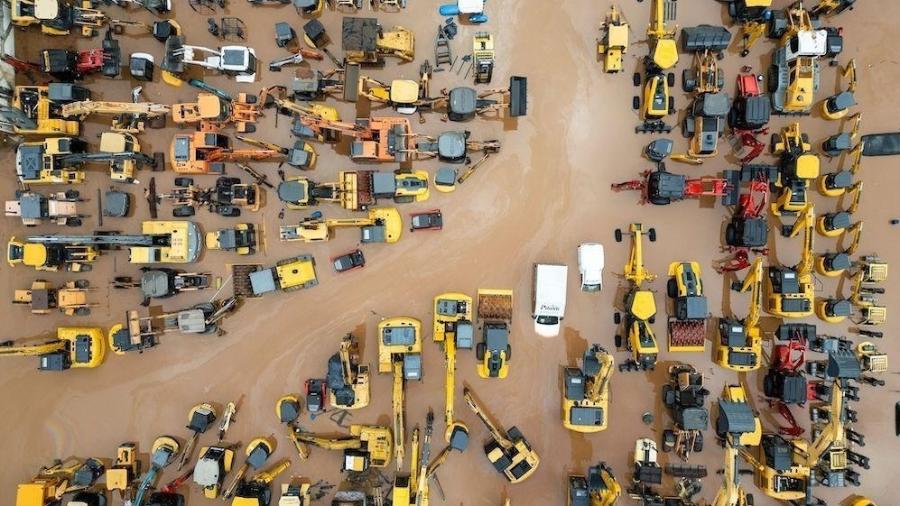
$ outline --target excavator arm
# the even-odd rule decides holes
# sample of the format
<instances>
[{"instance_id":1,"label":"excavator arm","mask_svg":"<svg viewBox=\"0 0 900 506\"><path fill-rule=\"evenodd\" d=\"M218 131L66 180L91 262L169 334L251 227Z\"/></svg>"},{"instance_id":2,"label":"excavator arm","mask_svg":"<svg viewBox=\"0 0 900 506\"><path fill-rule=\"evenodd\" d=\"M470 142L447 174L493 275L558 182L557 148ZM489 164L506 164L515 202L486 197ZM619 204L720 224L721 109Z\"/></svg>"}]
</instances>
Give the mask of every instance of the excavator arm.
<instances>
[{"instance_id":1,"label":"excavator arm","mask_svg":"<svg viewBox=\"0 0 900 506\"><path fill-rule=\"evenodd\" d=\"M794 267L799 276L808 275L812 271L814 260L814 251L813 253L815 230L815 213L813 204L809 203L799 212L797 220L789 232L788 237L796 237L803 230L804 238L800 262Z\"/></svg>"},{"instance_id":2,"label":"excavator arm","mask_svg":"<svg viewBox=\"0 0 900 506\"><path fill-rule=\"evenodd\" d=\"M13 346L11 341L6 345L0 345L0 356L38 356L63 350L66 346L66 342L62 340L56 340L44 344Z\"/></svg>"},{"instance_id":3,"label":"excavator arm","mask_svg":"<svg viewBox=\"0 0 900 506\"><path fill-rule=\"evenodd\" d=\"M845 212L852 214L856 212L858 208L860 203L863 186L863 181L861 180L854 183L850 190L853 194L853 196L850 205L846 208Z\"/></svg>"},{"instance_id":4,"label":"excavator arm","mask_svg":"<svg viewBox=\"0 0 900 506\"><path fill-rule=\"evenodd\" d=\"M403 371L403 361L402 359L393 361L392 413L393 421L394 450L397 468L401 467L405 453L405 449L404 445L405 437L404 399L405 397Z\"/></svg>"},{"instance_id":5,"label":"excavator arm","mask_svg":"<svg viewBox=\"0 0 900 506\"><path fill-rule=\"evenodd\" d=\"M853 237L848 246L844 250L847 255L854 255L857 251L861 240L861 236L864 226L864 221L859 221L854 224L848 229L848 233L851 233Z\"/></svg>"},{"instance_id":6,"label":"excavator arm","mask_svg":"<svg viewBox=\"0 0 900 506\"><path fill-rule=\"evenodd\" d=\"M755 327L758 323L760 317L762 304L762 288L763 274L762 257L757 257L754 261L740 288L740 292L751 291L751 300L748 315L744 321L745 327Z\"/></svg>"},{"instance_id":7,"label":"excavator arm","mask_svg":"<svg viewBox=\"0 0 900 506\"><path fill-rule=\"evenodd\" d=\"M840 385L839 381L835 381L832 388L830 405L828 409L830 415L828 423L824 426L818 436L809 447L807 454L807 465L811 468L815 467L819 461L834 444L843 440L845 431L843 419L844 401L843 391Z\"/></svg>"},{"instance_id":8,"label":"excavator arm","mask_svg":"<svg viewBox=\"0 0 900 506\"><path fill-rule=\"evenodd\" d=\"M67 117L75 116L82 119L91 114L122 114L152 116L163 116L169 113L171 109L168 105L146 102L133 103L123 102L97 101L86 100L84 101L69 103L62 105L60 112L63 117Z\"/></svg>"},{"instance_id":9,"label":"excavator arm","mask_svg":"<svg viewBox=\"0 0 900 506\"><path fill-rule=\"evenodd\" d=\"M505 449L510 449L513 445L511 441L506 437L505 433L500 431L487 416L471 394L471 393L467 387L464 391L464 398L467 404L473 412L482 422L488 430L492 438Z\"/></svg>"},{"instance_id":10,"label":"excavator arm","mask_svg":"<svg viewBox=\"0 0 900 506\"><path fill-rule=\"evenodd\" d=\"M598 401L602 394L606 389L613 370L614 360L610 354L601 350L597 350L593 353L600 364L600 368L596 375L592 378L591 385L589 392L589 398L594 401Z\"/></svg>"},{"instance_id":11,"label":"excavator arm","mask_svg":"<svg viewBox=\"0 0 900 506\"><path fill-rule=\"evenodd\" d=\"M329 437L308 433L297 433L297 440L324 449L331 450L361 449L362 443L358 437L350 436L341 436Z\"/></svg>"},{"instance_id":12,"label":"excavator arm","mask_svg":"<svg viewBox=\"0 0 900 506\"><path fill-rule=\"evenodd\" d=\"M352 337L348 335L343 338L340 346L339 353L340 360L342 367L343 378L346 385L351 385L355 383L355 373L351 359L351 355L353 346Z\"/></svg>"},{"instance_id":13,"label":"excavator arm","mask_svg":"<svg viewBox=\"0 0 900 506\"><path fill-rule=\"evenodd\" d=\"M448 429L454 421L455 384L456 348L455 337L455 333L449 338L444 340L444 347L446 363L445 394L445 423Z\"/></svg>"},{"instance_id":14,"label":"excavator arm","mask_svg":"<svg viewBox=\"0 0 900 506\"><path fill-rule=\"evenodd\" d=\"M726 439L726 443L724 453L725 457L723 475L723 482L718 491L713 501L712 506L747 506L745 494L739 483L739 474L737 471L737 463L738 451L731 440L730 434Z\"/></svg>"},{"instance_id":15,"label":"excavator arm","mask_svg":"<svg viewBox=\"0 0 900 506\"><path fill-rule=\"evenodd\" d=\"M628 263L626 265L624 273L625 278L639 286L644 282L651 281L656 277L644 268L642 253L642 241L643 229L641 225L637 224L631 224L632 244Z\"/></svg>"}]
</instances>

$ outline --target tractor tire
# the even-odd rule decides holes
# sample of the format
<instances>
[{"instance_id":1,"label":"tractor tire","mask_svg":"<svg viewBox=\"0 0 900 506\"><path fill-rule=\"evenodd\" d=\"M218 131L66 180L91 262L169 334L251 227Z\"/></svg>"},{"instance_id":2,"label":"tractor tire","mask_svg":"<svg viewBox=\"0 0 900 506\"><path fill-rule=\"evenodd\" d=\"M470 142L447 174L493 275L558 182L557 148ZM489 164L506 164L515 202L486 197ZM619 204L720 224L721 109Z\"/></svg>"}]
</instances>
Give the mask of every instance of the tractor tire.
<instances>
[{"instance_id":1,"label":"tractor tire","mask_svg":"<svg viewBox=\"0 0 900 506\"><path fill-rule=\"evenodd\" d=\"M194 208L190 206L178 206L172 210L173 217L183 218L190 217L194 216L195 212Z\"/></svg>"},{"instance_id":2,"label":"tractor tire","mask_svg":"<svg viewBox=\"0 0 900 506\"><path fill-rule=\"evenodd\" d=\"M632 103L633 110L639 110L640 108L640 97L634 95Z\"/></svg>"},{"instance_id":3,"label":"tractor tire","mask_svg":"<svg viewBox=\"0 0 900 506\"><path fill-rule=\"evenodd\" d=\"M511 346L509 345L507 345L506 350L506 360L511 360Z\"/></svg>"},{"instance_id":4,"label":"tractor tire","mask_svg":"<svg viewBox=\"0 0 900 506\"><path fill-rule=\"evenodd\" d=\"M692 137L692 133L690 130L691 120L694 118L686 117L682 120L681 127L682 135L684 138L688 138Z\"/></svg>"},{"instance_id":5,"label":"tractor tire","mask_svg":"<svg viewBox=\"0 0 900 506\"><path fill-rule=\"evenodd\" d=\"M675 447L676 442L676 438L674 432L670 429L665 429L662 434L662 450L667 453L672 451Z\"/></svg>"},{"instance_id":6,"label":"tractor tire","mask_svg":"<svg viewBox=\"0 0 900 506\"><path fill-rule=\"evenodd\" d=\"M804 143L809 143L809 139L808 134L804 133L801 133L801 141Z\"/></svg>"},{"instance_id":7,"label":"tractor tire","mask_svg":"<svg viewBox=\"0 0 900 506\"><path fill-rule=\"evenodd\" d=\"M669 279L667 282L667 293L668 297L673 299L677 297L678 293L677 283L675 279Z\"/></svg>"},{"instance_id":8,"label":"tractor tire","mask_svg":"<svg viewBox=\"0 0 900 506\"><path fill-rule=\"evenodd\" d=\"M193 185L193 179L189 177L176 177L174 183L176 187L186 188Z\"/></svg>"},{"instance_id":9,"label":"tractor tire","mask_svg":"<svg viewBox=\"0 0 900 506\"><path fill-rule=\"evenodd\" d=\"M616 348L622 348L622 344L623 344L622 336L618 334L616 334L614 340L614 341Z\"/></svg>"},{"instance_id":10,"label":"tractor tire","mask_svg":"<svg viewBox=\"0 0 900 506\"><path fill-rule=\"evenodd\" d=\"M747 494L746 497L746 502L747 506L754 506L754 499L752 494Z\"/></svg>"},{"instance_id":11,"label":"tractor tire","mask_svg":"<svg viewBox=\"0 0 900 506\"><path fill-rule=\"evenodd\" d=\"M614 232L614 235L616 242L622 242L623 238L623 233L621 229L617 228Z\"/></svg>"},{"instance_id":12,"label":"tractor tire","mask_svg":"<svg viewBox=\"0 0 900 506\"><path fill-rule=\"evenodd\" d=\"M638 72L634 72L633 77L633 85L637 87L641 85L641 79L642 81L641 74Z\"/></svg>"},{"instance_id":13,"label":"tractor tire","mask_svg":"<svg viewBox=\"0 0 900 506\"><path fill-rule=\"evenodd\" d=\"M482 342L483 343L477 343L475 352L477 360L483 360L486 352L486 344Z\"/></svg>"},{"instance_id":14,"label":"tractor tire","mask_svg":"<svg viewBox=\"0 0 900 506\"><path fill-rule=\"evenodd\" d=\"M671 199L667 197L663 197L655 194L648 196L648 200L652 205L662 206L667 205L671 203Z\"/></svg>"},{"instance_id":15,"label":"tractor tire","mask_svg":"<svg viewBox=\"0 0 900 506\"><path fill-rule=\"evenodd\" d=\"M722 69L718 69L716 79L716 83L718 88L724 88L725 84L725 79L724 70Z\"/></svg>"},{"instance_id":16,"label":"tractor tire","mask_svg":"<svg viewBox=\"0 0 900 506\"><path fill-rule=\"evenodd\" d=\"M256 126L252 124L246 124L243 129L244 134L245 133L255 133L256 131Z\"/></svg>"},{"instance_id":17,"label":"tractor tire","mask_svg":"<svg viewBox=\"0 0 900 506\"><path fill-rule=\"evenodd\" d=\"M70 218L66 219L65 225L71 227L78 227L82 225L82 219L77 217L72 217L74 218Z\"/></svg>"},{"instance_id":18,"label":"tractor tire","mask_svg":"<svg viewBox=\"0 0 900 506\"><path fill-rule=\"evenodd\" d=\"M675 112L675 101L674 97L669 96L668 110L669 114L674 114Z\"/></svg>"},{"instance_id":19,"label":"tractor tire","mask_svg":"<svg viewBox=\"0 0 900 506\"><path fill-rule=\"evenodd\" d=\"M675 86L676 82L675 74L673 72L669 72L666 77L666 83L669 88L671 88Z\"/></svg>"},{"instance_id":20,"label":"tractor tire","mask_svg":"<svg viewBox=\"0 0 900 506\"><path fill-rule=\"evenodd\" d=\"M673 389L672 385L667 384L662 386L662 397L664 404L668 407L672 407L675 403L675 393Z\"/></svg>"},{"instance_id":21,"label":"tractor tire","mask_svg":"<svg viewBox=\"0 0 900 506\"><path fill-rule=\"evenodd\" d=\"M648 320L649 324L655 324L656 319L655 315L653 316L651 316Z\"/></svg>"},{"instance_id":22,"label":"tractor tire","mask_svg":"<svg viewBox=\"0 0 900 506\"><path fill-rule=\"evenodd\" d=\"M692 69L684 69L682 73L682 88L684 92L689 93L693 92L696 88L696 82L693 71Z\"/></svg>"},{"instance_id":23,"label":"tractor tire","mask_svg":"<svg viewBox=\"0 0 900 506\"><path fill-rule=\"evenodd\" d=\"M71 200L78 200L80 197L80 192L77 190L73 190L69 189L71 190L66 190L64 193L66 199Z\"/></svg>"},{"instance_id":24,"label":"tractor tire","mask_svg":"<svg viewBox=\"0 0 900 506\"><path fill-rule=\"evenodd\" d=\"M160 116L155 116L150 119L148 123L148 127L152 129L161 129L166 127L166 115L158 115Z\"/></svg>"},{"instance_id":25,"label":"tractor tire","mask_svg":"<svg viewBox=\"0 0 900 506\"><path fill-rule=\"evenodd\" d=\"M91 314L91 309L88 307L82 307L75 309L74 314L77 316L87 316Z\"/></svg>"},{"instance_id":26,"label":"tractor tire","mask_svg":"<svg viewBox=\"0 0 900 506\"><path fill-rule=\"evenodd\" d=\"M726 224L725 235L725 241L727 245L732 246L740 246L737 244L737 233L735 227L732 223Z\"/></svg>"},{"instance_id":27,"label":"tractor tire","mask_svg":"<svg viewBox=\"0 0 900 506\"><path fill-rule=\"evenodd\" d=\"M698 453L703 451L703 445L704 441L702 432L697 432L694 441L693 448L693 452Z\"/></svg>"},{"instance_id":28,"label":"tractor tire","mask_svg":"<svg viewBox=\"0 0 900 506\"><path fill-rule=\"evenodd\" d=\"M770 372L764 376L763 383L763 389L764 393L767 397L774 398L778 398L779 396L776 391L776 375Z\"/></svg>"},{"instance_id":29,"label":"tractor tire","mask_svg":"<svg viewBox=\"0 0 900 506\"><path fill-rule=\"evenodd\" d=\"M652 242L656 242L657 236L655 228L651 227L648 231L648 239Z\"/></svg>"},{"instance_id":30,"label":"tractor tire","mask_svg":"<svg viewBox=\"0 0 900 506\"><path fill-rule=\"evenodd\" d=\"M769 93L775 93L778 89L779 74L777 66L771 64L768 69L766 78L767 82L767 88Z\"/></svg>"},{"instance_id":31,"label":"tractor tire","mask_svg":"<svg viewBox=\"0 0 900 506\"><path fill-rule=\"evenodd\" d=\"M74 282L74 286L79 289L86 289L90 287L90 283L89 280L85 279L79 279L75 281Z\"/></svg>"},{"instance_id":32,"label":"tractor tire","mask_svg":"<svg viewBox=\"0 0 900 506\"><path fill-rule=\"evenodd\" d=\"M619 325L621 322L621 312L620 314L617 310L616 312L614 312L613 318L614 324Z\"/></svg>"}]
</instances>

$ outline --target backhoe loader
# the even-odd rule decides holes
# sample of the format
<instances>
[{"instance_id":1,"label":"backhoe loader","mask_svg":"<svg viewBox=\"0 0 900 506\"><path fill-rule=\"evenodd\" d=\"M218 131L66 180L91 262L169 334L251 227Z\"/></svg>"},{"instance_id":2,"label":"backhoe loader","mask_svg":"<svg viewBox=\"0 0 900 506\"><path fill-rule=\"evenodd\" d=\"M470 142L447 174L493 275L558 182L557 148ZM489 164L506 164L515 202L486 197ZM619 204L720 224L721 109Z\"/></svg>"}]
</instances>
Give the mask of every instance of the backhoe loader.
<instances>
[{"instance_id":1,"label":"backhoe loader","mask_svg":"<svg viewBox=\"0 0 900 506\"><path fill-rule=\"evenodd\" d=\"M74 101L89 100L91 95L90 90L84 87L69 83L50 83L45 86L15 86L11 106L0 108L0 116L13 125L13 132L22 135L51 136L59 135L66 136L79 136L81 128L79 121L69 120L61 114L62 107Z\"/></svg>"},{"instance_id":2,"label":"backhoe loader","mask_svg":"<svg viewBox=\"0 0 900 506\"><path fill-rule=\"evenodd\" d=\"M127 235L109 232L99 232L89 235L40 235L26 237L24 244L12 236L8 244L7 261L12 266L20 264L46 271L56 271L62 268L73 271L89 270L90 265L99 255L101 249L129 248L129 262L139 264L174 263L192 263L198 259L202 246L198 225L192 222L186 221L143 221L141 234Z\"/></svg>"},{"instance_id":3,"label":"backhoe loader","mask_svg":"<svg viewBox=\"0 0 900 506\"><path fill-rule=\"evenodd\" d=\"M495 426L481 406L476 401L469 389L464 388L464 398L467 404L474 414L480 419L487 429L491 438L484 446L484 453L497 472L501 473L508 481L514 484L524 481L536 471L540 463L539 456L517 427L512 427L507 431L503 431Z\"/></svg>"},{"instance_id":4,"label":"backhoe loader","mask_svg":"<svg viewBox=\"0 0 900 506\"><path fill-rule=\"evenodd\" d=\"M461 452L468 446L468 427L454 416L455 404L455 388L456 354L458 349L472 349L474 345L473 306L473 300L470 296L460 293L449 292L438 295L433 300L433 340L443 346L446 370L445 385L445 440L449 444L448 449L455 449Z\"/></svg>"},{"instance_id":5,"label":"backhoe loader","mask_svg":"<svg viewBox=\"0 0 900 506\"><path fill-rule=\"evenodd\" d=\"M209 132L199 131L191 134L181 134L175 135L170 146L169 159L173 170L181 174L223 174L225 170L225 163L256 161L282 161L296 167L307 167L315 160L310 155L294 156L297 149L286 148L248 138L241 138L246 142L257 145L264 144L268 147L252 149L236 149L231 146L230 138L218 132ZM299 151L305 151L303 142L299 147Z\"/></svg>"},{"instance_id":6,"label":"backhoe loader","mask_svg":"<svg viewBox=\"0 0 900 506\"><path fill-rule=\"evenodd\" d=\"M373 207L368 210L368 218L325 219L318 215L313 215L303 219L298 225L284 225L280 227L280 240L287 241L319 242L330 240L334 229L344 227L359 227L361 231L361 243L396 243L400 238L402 231L402 218L396 208L381 208Z\"/></svg>"},{"instance_id":7,"label":"backhoe loader","mask_svg":"<svg viewBox=\"0 0 900 506\"><path fill-rule=\"evenodd\" d=\"M815 232L815 216L813 204L807 204L799 214L793 227L783 226L782 235L789 237L796 237L802 229L804 235L800 261L793 267L783 266L779 267L769 266L767 273L765 285L766 289L766 311L771 314L783 318L802 318L812 315L814 310L815 290L813 275L814 273L815 255L813 251Z\"/></svg>"},{"instance_id":8,"label":"backhoe loader","mask_svg":"<svg viewBox=\"0 0 900 506\"><path fill-rule=\"evenodd\" d=\"M612 506L616 504L622 492L621 486L613 474L611 467L601 461L598 465L589 467L587 476L581 475L568 475L568 489L567 506Z\"/></svg>"},{"instance_id":9,"label":"backhoe loader","mask_svg":"<svg viewBox=\"0 0 900 506\"><path fill-rule=\"evenodd\" d=\"M76 473L81 469L85 462L81 459L71 458L64 461L59 461L49 466L43 466L35 476L28 482L17 485L15 506L50 506L61 505L63 496L67 493L85 486L76 484Z\"/></svg>"},{"instance_id":10,"label":"backhoe loader","mask_svg":"<svg viewBox=\"0 0 900 506\"><path fill-rule=\"evenodd\" d=\"M168 192L159 194L151 191L149 198L158 202L167 201L173 206L172 211L172 216L182 218L194 216L198 208L205 208L210 212L225 217L240 217L243 210L257 212L264 203L264 193L258 183L243 183L238 177L219 176L213 187L203 187L195 185L192 178L180 177L175 179L175 188Z\"/></svg>"},{"instance_id":11,"label":"backhoe loader","mask_svg":"<svg viewBox=\"0 0 900 506\"><path fill-rule=\"evenodd\" d=\"M69 35L73 30L79 30L81 35L87 37L93 37L99 29L106 25L126 25L135 23L110 19L105 13L94 8L94 2L90 0L11 0L10 12L12 24L19 27L39 26L43 34L54 36Z\"/></svg>"},{"instance_id":12,"label":"backhoe loader","mask_svg":"<svg viewBox=\"0 0 900 506\"><path fill-rule=\"evenodd\" d=\"M106 345L102 329L95 327L58 327L55 339L39 344L16 345L13 341L6 341L0 344L0 356L36 356L40 359L38 369L44 371L61 371L73 368L96 368L103 363L106 353Z\"/></svg>"},{"instance_id":13,"label":"backhoe loader","mask_svg":"<svg viewBox=\"0 0 900 506\"><path fill-rule=\"evenodd\" d=\"M229 126L233 126L238 133L253 133L256 129L256 124L259 120L261 105L255 95L240 92L236 97L227 100L213 93L202 92L198 94L196 102L190 103L176 103L171 107L172 119L176 125L196 125L198 130L202 132L218 132Z\"/></svg>"},{"instance_id":14,"label":"backhoe loader","mask_svg":"<svg viewBox=\"0 0 900 506\"><path fill-rule=\"evenodd\" d=\"M323 435L301 432L297 434L298 439L307 444L328 450L343 450L343 456L342 471L364 472L371 467L384 468L391 462L393 451L393 443L390 428L380 426L355 424L350 426L350 433L346 435Z\"/></svg>"},{"instance_id":15,"label":"backhoe loader","mask_svg":"<svg viewBox=\"0 0 900 506\"><path fill-rule=\"evenodd\" d=\"M778 193L778 197L770 204L770 209L773 215L794 214L802 211L809 201L807 193L811 181L819 177L820 169L820 161L817 155L812 153L808 137L805 133L801 133L799 122L795 122L782 129L781 133L772 135L771 152L780 158L777 178L773 183L773 193Z\"/></svg>"},{"instance_id":16,"label":"backhoe loader","mask_svg":"<svg viewBox=\"0 0 900 506\"><path fill-rule=\"evenodd\" d=\"M85 316L91 314L91 308L98 304L88 302L89 281L84 279L69 281L58 288L50 282L45 280L35 280L29 289L17 289L14 293L13 304L30 305L32 314L51 314L52 310L57 310L68 316Z\"/></svg>"},{"instance_id":17,"label":"backhoe loader","mask_svg":"<svg viewBox=\"0 0 900 506\"><path fill-rule=\"evenodd\" d=\"M623 55L627 52L629 44L629 35L630 27L614 4L612 5L606 16L605 20L601 28L602 37L597 41L597 50L598 60L603 61L605 73L617 73L623 69Z\"/></svg>"},{"instance_id":18,"label":"backhoe loader","mask_svg":"<svg viewBox=\"0 0 900 506\"><path fill-rule=\"evenodd\" d=\"M412 61L415 56L415 38L413 32L401 26L396 26L388 31L383 29L376 18L365 18L345 16L342 22L342 37L341 44L348 62L366 65L383 65L385 56L393 56L407 62Z\"/></svg>"},{"instance_id":19,"label":"backhoe loader","mask_svg":"<svg viewBox=\"0 0 900 506\"><path fill-rule=\"evenodd\" d=\"M644 122L636 127L636 132L669 132L673 128L665 123L665 118L675 112L674 97L670 93L670 89L674 84L674 74L665 72L674 68L678 61L678 50L675 38L677 27L670 29L666 26L667 19L674 18L674 10L676 3L669 0L653 0L652 5L651 21L647 29L647 34L650 52L644 59L644 85L642 98L635 97L634 104L636 108L642 104L639 115ZM641 85L641 75L635 72L634 85Z\"/></svg>"},{"instance_id":20,"label":"backhoe loader","mask_svg":"<svg viewBox=\"0 0 900 506\"><path fill-rule=\"evenodd\" d=\"M376 203L379 198L391 199L396 203L408 203L425 201L431 196L428 184L428 172L421 170L409 172L401 171L393 172L365 170L339 171L338 181L326 183L317 183L304 176L288 176L277 187L278 196L288 209L300 210L326 202L338 203L345 209L353 211L364 211Z\"/></svg>"},{"instance_id":21,"label":"backhoe loader","mask_svg":"<svg viewBox=\"0 0 900 506\"><path fill-rule=\"evenodd\" d=\"M659 348L651 324L655 320L656 308L653 292L643 287L644 282L650 282L657 277L644 268L642 252L642 238L645 232L652 243L656 238L656 233L654 228L646 229L642 224L632 223L629 228L632 241L629 259L624 269L624 278L630 284L623 300L625 313L624 330L628 334L624 340L618 333L615 339L617 348L625 347L633 356L628 362L619 366L620 370L641 369L646 370L655 368ZM616 229L615 236L618 243L622 241L622 230ZM621 322L621 314L616 312L613 319L617 325Z\"/></svg>"},{"instance_id":22,"label":"backhoe loader","mask_svg":"<svg viewBox=\"0 0 900 506\"><path fill-rule=\"evenodd\" d=\"M564 390L562 400L562 418L564 427L575 432L592 433L603 431L608 427L609 409L609 382L614 369L614 358L598 344L594 344L584 351L582 367L564 367Z\"/></svg>"},{"instance_id":23,"label":"backhoe loader","mask_svg":"<svg viewBox=\"0 0 900 506\"><path fill-rule=\"evenodd\" d=\"M405 385L407 380L422 380L422 330L420 320L408 317L393 317L382 320L377 326L379 365L379 373L393 373L392 408L394 451L398 471L402 465L404 456L405 430Z\"/></svg>"},{"instance_id":24,"label":"backhoe loader","mask_svg":"<svg viewBox=\"0 0 900 506\"><path fill-rule=\"evenodd\" d=\"M328 395L329 404L334 407L347 410L361 409L369 404L370 399L369 368L368 364L361 364L358 344L353 334L348 334L342 338L338 353L329 358L327 379Z\"/></svg>"},{"instance_id":25,"label":"backhoe loader","mask_svg":"<svg viewBox=\"0 0 900 506\"><path fill-rule=\"evenodd\" d=\"M743 320L721 319L719 323L719 338L716 344L715 360L718 365L727 369L740 372L752 371L758 369L762 364L762 336L759 324L760 311L762 307L763 283L763 274L762 257L757 257L754 261L742 283L733 285L732 288L740 292L750 292L750 305L748 314Z\"/></svg>"},{"instance_id":26,"label":"backhoe loader","mask_svg":"<svg viewBox=\"0 0 900 506\"><path fill-rule=\"evenodd\" d=\"M137 184L136 171L145 166L159 171L163 166L163 153L148 155L140 152L141 146L132 134L117 132L104 132L101 136L99 152L87 153L87 144L80 139L63 137L45 139L41 142L27 142L18 146L16 158L16 171L20 181L24 184L67 184L83 182L85 178L82 167L90 163L108 163L112 181Z\"/></svg>"},{"instance_id":27,"label":"backhoe loader","mask_svg":"<svg viewBox=\"0 0 900 506\"><path fill-rule=\"evenodd\" d=\"M80 192L76 190L67 190L44 195L40 193L29 191L18 191L16 200L9 200L5 202L5 217L19 217L27 228L46 223L75 227L81 225L85 216L78 212L78 203L85 201L81 197Z\"/></svg>"},{"instance_id":28,"label":"backhoe loader","mask_svg":"<svg viewBox=\"0 0 900 506\"><path fill-rule=\"evenodd\" d=\"M822 102L821 107L822 116L830 120L837 120L846 116L849 112L849 108L856 104L855 97L855 93L857 86L857 71L855 59L851 59L843 69L841 69L840 75L848 80L847 89L829 97Z\"/></svg>"},{"instance_id":29,"label":"backhoe loader","mask_svg":"<svg viewBox=\"0 0 900 506\"><path fill-rule=\"evenodd\" d=\"M762 434L761 424L757 415L752 410L748 402L745 389L742 385L726 385L722 395L719 400L719 411L716 423L716 432L719 438L724 440L724 455L725 459L723 481L713 501L711 506L752 506L753 498L751 494L747 494L740 483L740 474L738 470L738 458L741 448L748 446L759 446Z\"/></svg>"},{"instance_id":30,"label":"backhoe loader","mask_svg":"<svg viewBox=\"0 0 900 506\"><path fill-rule=\"evenodd\" d=\"M164 128L166 115L170 113L170 106L149 102L118 102L83 100L82 101L66 103L60 109L60 115L65 118L75 118L79 122L83 121L89 116L93 114L113 116L111 131L116 133L129 134L140 134L147 128Z\"/></svg>"}]
</instances>

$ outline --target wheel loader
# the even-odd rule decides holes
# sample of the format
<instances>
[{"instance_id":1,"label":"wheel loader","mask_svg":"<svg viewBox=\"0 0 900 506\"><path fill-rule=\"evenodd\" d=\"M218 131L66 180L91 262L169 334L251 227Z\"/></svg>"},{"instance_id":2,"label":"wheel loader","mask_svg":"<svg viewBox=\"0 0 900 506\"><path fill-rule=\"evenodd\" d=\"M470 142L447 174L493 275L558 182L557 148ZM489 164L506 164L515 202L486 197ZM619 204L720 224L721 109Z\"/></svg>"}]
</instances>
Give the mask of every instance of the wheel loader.
<instances>
[{"instance_id":1,"label":"wheel loader","mask_svg":"<svg viewBox=\"0 0 900 506\"><path fill-rule=\"evenodd\" d=\"M779 157L779 168L776 179L772 183L774 193L778 193L777 197L770 205L771 213L777 216L784 214L795 214L802 211L808 202L808 189L812 181L818 178L820 170L820 161L818 156L813 153L807 135L801 132L799 123L795 122L782 129L781 133L772 135L771 150L772 154Z\"/></svg>"},{"instance_id":2,"label":"wheel loader","mask_svg":"<svg viewBox=\"0 0 900 506\"><path fill-rule=\"evenodd\" d=\"M97 305L88 302L89 281L85 279L70 281L58 288L47 280L35 280L29 289L17 289L14 293L13 304L30 305L32 314L51 314L52 310L57 310L68 316L85 316L91 314L91 307Z\"/></svg>"},{"instance_id":3,"label":"wheel loader","mask_svg":"<svg viewBox=\"0 0 900 506\"><path fill-rule=\"evenodd\" d=\"M670 89L675 83L675 76L669 70L674 68L678 61L678 50L675 38L677 27L670 29L666 26L666 21L674 16L675 2L668 0L653 0L652 7L651 22L646 30L651 53L644 58L643 94L641 98L635 97L633 107L639 109L642 122L635 130L639 133L669 132L673 128L665 122L665 118L675 112L674 97L670 93ZM642 77L639 73L635 73L634 78L635 87L641 85Z\"/></svg>"}]
</instances>

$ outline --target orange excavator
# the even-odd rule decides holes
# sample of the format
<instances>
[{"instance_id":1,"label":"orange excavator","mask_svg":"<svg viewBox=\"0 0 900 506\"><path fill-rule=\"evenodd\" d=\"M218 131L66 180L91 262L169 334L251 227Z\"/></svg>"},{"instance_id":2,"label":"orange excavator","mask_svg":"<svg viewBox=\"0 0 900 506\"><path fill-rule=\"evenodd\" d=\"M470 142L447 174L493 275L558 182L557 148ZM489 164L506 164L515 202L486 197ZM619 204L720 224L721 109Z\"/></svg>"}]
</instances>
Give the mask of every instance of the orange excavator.
<instances>
[{"instance_id":1,"label":"orange excavator","mask_svg":"<svg viewBox=\"0 0 900 506\"><path fill-rule=\"evenodd\" d=\"M229 136L216 132L197 131L193 133L175 135L171 144L169 156L173 170L181 174L224 174L224 164L231 162L268 161L282 161L298 168L308 168L314 156L310 155L311 149L305 142L299 141L291 148L286 148L254 139L238 136L239 140L258 147L251 149L236 149L232 147Z\"/></svg>"}]
</instances>

